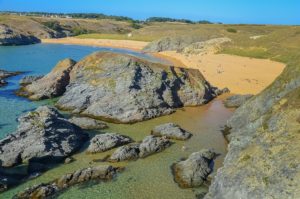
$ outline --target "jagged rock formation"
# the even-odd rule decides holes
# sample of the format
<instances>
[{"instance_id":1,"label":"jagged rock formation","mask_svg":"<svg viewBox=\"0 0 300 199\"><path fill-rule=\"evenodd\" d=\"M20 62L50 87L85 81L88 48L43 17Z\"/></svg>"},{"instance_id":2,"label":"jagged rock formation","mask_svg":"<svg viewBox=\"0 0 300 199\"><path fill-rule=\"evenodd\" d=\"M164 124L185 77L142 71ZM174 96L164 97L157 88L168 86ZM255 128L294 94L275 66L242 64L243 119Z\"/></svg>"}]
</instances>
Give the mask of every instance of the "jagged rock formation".
<instances>
[{"instance_id":1,"label":"jagged rock formation","mask_svg":"<svg viewBox=\"0 0 300 199\"><path fill-rule=\"evenodd\" d=\"M9 27L5 25L0 24L0 46L3 45L3 46L12 45L19 45L32 44L40 42L40 40L36 37L31 35L25 34L23 34L17 31L12 29Z\"/></svg>"},{"instance_id":2,"label":"jagged rock formation","mask_svg":"<svg viewBox=\"0 0 300 199\"><path fill-rule=\"evenodd\" d=\"M142 60L132 56L105 52L98 52L87 57L75 65L70 74L70 83L66 91L57 103L57 107L87 116L104 120L123 123L129 123L141 121L172 113L178 108L184 106L193 106L205 104L211 100L216 96L215 91L198 70L171 67Z\"/></svg>"},{"instance_id":3,"label":"jagged rock formation","mask_svg":"<svg viewBox=\"0 0 300 199\"><path fill-rule=\"evenodd\" d=\"M258 95L249 100L237 110L231 119L229 120L228 125L231 129L228 138L230 142L228 154L225 159L224 166L218 172L212 184L206 197L207 199L214 198L222 199L241 198L249 199L256 198L300 198L300 137L299 131L300 127L300 65L289 65L273 84Z\"/></svg>"},{"instance_id":4,"label":"jagged rock formation","mask_svg":"<svg viewBox=\"0 0 300 199\"><path fill-rule=\"evenodd\" d=\"M164 124L157 126L152 130L151 134L157 136L164 136L170 139L185 140L189 139L189 138L193 135L180 127L180 126L173 123L166 123L168 124Z\"/></svg>"},{"instance_id":5,"label":"jagged rock formation","mask_svg":"<svg viewBox=\"0 0 300 199\"><path fill-rule=\"evenodd\" d=\"M32 83L23 87L18 91L18 95L27 97L32 100L38 100L51 98L56 97L61 95L65 92L67 84L68 86L70 79L70 78L69 74L73 67L76 63L74 60L69 59L65 59L65 60L59 62L49 74L45 76L44 77L32 82Z\"/></svg>"},{"instance_id":6,"label":"jagged rock formation","mask_svg":"<svg viewBox=\"0 0 300 199\"><path fill-rule=\"evenodd\" d=\"M45 106L42 106L37 109L19 118L19 125L17 131L0 140L0 162L2 167L11 167L26 162L43 162L51 160L51 162L62 161L81 147L88 137L87 134L83 133L80 128L72 124L65 119L64 119L62 115L58 113L56 109Z\"/></svg>"},{"instance_id":7,"label":"jagged rock formation","mask_svg":"<svg viewBox=\"0 0 300 199\"><path fill-rule=\"evenodd\" d=\"M244 104L244 103L252 97L254 96L250 94L247 95L236 95L228 97L224 102L224 105L228 108L237 108Z\"/></svg>"},{"instance_id":8,"label":"jagged rock formation","mask_svg":"<svg viewBox=\"0 0 300 199\"><path fill-rule=\"evenodd\" d=\"M172 166L174 177L175 182L177 182L180 187L185 188L199 187L200 186L204 183L208 176L213 170L213 161L216 156L216 153L210 150L205 149L198 152L192 153L185 161L181 161L177 163L176 163Z\"/></svg>"},{"instance_id":9,"label":"jagged rock formation","mask_svg":"<svg viewBox=\"0 0 300 199\"><path fill-rule=\"evenodd\" d=\"M13 76L19 75L21 72L10 72L3 70L0 69L0 87L5 86L7 83L5 79Z\"/></svg>"},{"instance_id":10,"label":"jagged rock formation","mask_svg":"<svg viewBox=\"0 0 300 199\"><path fill-rule=\"evenodd\" d=\"M114 133L106 133L104 134L100 134L91 139L90 144L87 150L88 153L95 153L104 152L113 148L127 144L133 141L132 140L132 139L128 137Z\"/></svg>"},{"instance_id":11,"label":"jagged rock formation","mask_svg":"<svg viewBox=\"0 0 300 199\"><path fill-rule=\"evenodd\" d=\"M57 179L53 181L48 183L44 183L37 185L31 187L19 193L12 198L16 199L41 199L50 197L70 187L80 183L84 183L93 180L98 180L105 181L112 180L117 173L123 169L119 168L110 166L99 166L97 167L92 167L78 170L72 173L64 175Z\"/></svg>"},{"instance_id":12,"label":"jagged rock formation","mask_svg":"<svg viewBox=\"0 0 300 199\"><path fill-rule=\"evenodd\" d=\"M141 143L133 143L119 148L110 156L109 161L112 162L117 162L129 160L135 160L139 158L144 158L151 155L162 151L171 146L171 143L167 138L163 137L156 137L152 135L148 136L146 136Z\"/></svg>"}]
</instances>

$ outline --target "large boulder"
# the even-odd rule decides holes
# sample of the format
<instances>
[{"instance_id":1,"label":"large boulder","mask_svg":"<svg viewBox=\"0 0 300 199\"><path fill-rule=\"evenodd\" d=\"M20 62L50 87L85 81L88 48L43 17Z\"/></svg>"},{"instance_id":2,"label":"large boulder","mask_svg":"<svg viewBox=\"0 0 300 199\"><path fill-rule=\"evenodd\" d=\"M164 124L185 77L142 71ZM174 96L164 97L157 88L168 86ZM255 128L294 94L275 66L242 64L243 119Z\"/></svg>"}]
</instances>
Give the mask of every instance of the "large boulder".
<instances>
[{"instance_id":1,"label":"large boulder","mask_svg":"<svg viewBox=\"0 0 300 199\"><path fill-rule=\"evenodd\" d=\"M123 123L132 123L149 119L174 112L177 108L185 106L195 106L205 104L214 98L215 94L214 90L198 70L172 67L140 59L132 56L107 52L98 52L87 57L75 65L70 75L71 76L70 83L66 91L57 103L57 107L77 113L104 120Z\"/></svg>"},{"instance_id":2,"label":"large boulder","mask_svg":"<svg viewBox=\"0 0 300 199\"><path fill-rule=\"evenodd\" d=\"M19 92L18 93L19 95L27 97L32 100L38 100L51 98L60 96L61 95L65 92L67 84L68 86L70 79L70 78L69 74L73 67L76 63L74 60L69 59L65 59L65 60L59 62L55 67L48 75L44 76L44 77L32 82L32 83L21 88Z\"/></svg>"},{"instance_id":3,"label":"large boulder","mask_svg":"<svg viewBox=\"0 0 300 199\"><path fill-rule=\"evenodd\" d=\"M36 37L31 35L25 34L23 34L17 31L12 29L6 25L0 24L0 46L3 45L3 46L12 45L22 45L38 43L41 41Z\"/></svg>"},{"instance_id":4,"label":"large boulder","mask_svg":"<svg viewBox=\"0 0 300 199\"><path fill-rule=\"evenodd\" d=\"M224 102L224 105L229 108L237 108L244 104L247 101L254 96L250 94L246 94L248 95L236 95L228 97Z\"/></svg>"},{"instance_id":5,"label":"large boulder","mask_svg":"<svg viewBox=\"0 0 300 199\"><path fill-rule=\"evenodd\" d=\"M139 156L140 158L144 158L155 153L161 152L162 151L171 146L171 143L167 138L163 137L156 137L152 135L145 137L141 144L139 146Z\"/></svg>"},{"instance_id":6,"label":"large boulder","mask_svg":"<svg viewBox=\"0 0 300 199\"><path fill-rule=\"evenodd\" d=\"M11 167L28 161L35 162L44 162L49 161L53 162L62 160L73 153L82 146L82 145L88 138L87 134L83 133L80 128L67 121L56 109L45 106L42 106L18 119L19 123L18 130L0 141L0 160L2 163L2 167Z\"/></svg>"},{"instance_id":7,"label":"large boulder","mask_svg":"<svg viewBox=\"0 0 300 199\"><path fill-rule=\"evenodd\" d=\"M89 130L97 129L99 130L108 128L108 125L105 123L101 121L94 119L86 117L73 117L68 121L70 122L82 128L82 129Z\"/></svg>"},{"instance_id":8,"label":"large boulder","mask_svg":"<svg viewBox=\"0 0 300 199\"><path fill-rule=\"evenodd\" d=\"M174 178L180 187L185 188L199 187L200 186L204 183L208 176L213 170L213 161L216 156L216 153L210 150L205 149L198 152L192 153L187 160L179 162L173 165L173 168Z\"/></svg>"},{"instance_id":9,"label":"large boulder","mask_svg":"<svg viewBox=\"0 0 300 199\"><path fill-rule=\"evenodd\" d=\"M53 181L48 183L44 183L33 186L15 195L13 199L38 199L47 198L59 193L70 187L81 183L85 183L92 180L96 180L107 181L112 179L118 172L122 170L122 168L112 167L113 166L108 166L102 165L104 166L92 167L78 170L72 173L63 175L59 178Z\"/></svg>"},{"instance_id":10,"label":"large boulder","mask_svg":"<svg viewBox=\"0 0 300 199\"><path fill-rule=\"evenodd\" d=\"M91 139L90 144L87 150L88 153L95 153L104 152L116 147L124 145L129 143L132 142L132 139L128 137L114 133L106 133L104 134L100 134Z\"/></svg>"},{"instance_id":11,"label":"large boulder","mask_svg":"<svg viewBox=\"0 0 300 199\"><path fill-rule=\"evenodd\" d=\"M109 160L111 162L118 162L130 160L135 160L139 158L140 148L139 150L140 144L138 143L133 143L131 144L119 147L110 157Z\"/></svg>"},{"instance_id":12,"label":"large boulder","mask_svg":"<svg viewBox=\"0 0 300 199\"><path fill-rule=\"evenodd\" d=\"M228 136L229 142L228 152L224 162L224 166L219 169L206 196L207 199L220 198L218 199L237 198L251 199L254 198L300 198L300 158L299 154L300 148L300 66L297 62L296 64L287 66L281 75L264 91L248 100L245 104L238 108L234 114L228 122L228 125L231 129Z\"/></svg>"},{"instance_id":13,"label":"large boulder","mask_svg":"<svg viewBox=\"0 0 300 199\"><path fill-rule=\"evenodd\" d=\"M178 125L173 123L166 123L168 124L163 124L155 127L152 131L151 134L157 136L164 136L170 139L185 140L189 139L192 135L192 134L183 129Z\"/></svg>"}]
</instances>

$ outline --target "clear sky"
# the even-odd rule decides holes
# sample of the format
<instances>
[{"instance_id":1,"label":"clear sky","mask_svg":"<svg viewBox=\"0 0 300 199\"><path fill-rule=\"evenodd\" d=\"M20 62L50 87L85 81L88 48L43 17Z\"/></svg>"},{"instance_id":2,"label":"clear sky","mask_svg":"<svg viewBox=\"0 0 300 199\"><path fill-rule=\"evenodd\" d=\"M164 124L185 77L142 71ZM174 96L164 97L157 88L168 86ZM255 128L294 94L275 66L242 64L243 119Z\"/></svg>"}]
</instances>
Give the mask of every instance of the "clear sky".
<instances>
[{"instance_id":1,"label":"clear sky","mask_svg":"<svg viewBox=\"0 0 300 199\"><path fill-rule=\"evenodd\" d=\"M209 20L214 22L233 23L277 24L300 24L300 0L0 0L0 11L30 11L53 12L62 12L66 13L75 12L103 13L104 14L128 16L137 19L144 19L152 16L156 16L178 18L184 18L194 20Z\"/></svg>"}]
</instances>

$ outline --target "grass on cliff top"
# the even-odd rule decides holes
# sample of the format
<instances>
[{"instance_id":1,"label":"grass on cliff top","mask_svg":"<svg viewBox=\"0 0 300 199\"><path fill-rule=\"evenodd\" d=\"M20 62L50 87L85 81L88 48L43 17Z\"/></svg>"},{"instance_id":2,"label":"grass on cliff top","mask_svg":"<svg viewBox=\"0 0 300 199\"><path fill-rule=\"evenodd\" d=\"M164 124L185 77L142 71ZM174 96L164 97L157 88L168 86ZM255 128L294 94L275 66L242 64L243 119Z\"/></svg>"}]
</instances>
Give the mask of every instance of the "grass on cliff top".
<instances>
[{"instance_id":1,"label":"grass on cliff top","mask_svg":"<svg viewBox=\"0 0 300 199\"><path fill-rule=\"evenodd\" d=\"M150 42L155 40L156 38L149 36L133 35L130 37L129 38L128 34L100 34L94 33L92 34L84 34L77 36L76 37L76 38L85 39L104 39L121 40L126 40L141 41Z\"/></svg>"}]
</instances>

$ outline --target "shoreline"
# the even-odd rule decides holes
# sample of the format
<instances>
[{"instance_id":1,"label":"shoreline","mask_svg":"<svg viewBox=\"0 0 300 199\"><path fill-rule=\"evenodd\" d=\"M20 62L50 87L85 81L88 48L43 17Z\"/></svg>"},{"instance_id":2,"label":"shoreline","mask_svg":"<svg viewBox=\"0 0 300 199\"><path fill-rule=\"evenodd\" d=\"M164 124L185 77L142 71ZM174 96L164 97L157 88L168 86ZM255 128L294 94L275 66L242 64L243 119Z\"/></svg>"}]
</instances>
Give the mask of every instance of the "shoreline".
<instances>
[{"instance_id":1,"label":"shoreline","mask_svg":"<svg viewBox=\"0 0 300 199\"><path fill-rule=\"evenodd\" d=\"M283 63L273 61L266 59L260 59L224 54L217 54L209 53L201 55L193 54L187 55L173 51L163 51L165 52L149 53L151 55L158 58L164 59L170 62L175 66L180 67L198 69L211 84L222 89L226 87L230 89L231 93L236 94L257 94L269 86L282 72L286 65ZM63 44L105 47L126 49L141 52L144 47L150 43L147 42L128 40L95 39L83 39L68 37L67 38L53 39L43 39L41 43Z\"/></svg>"}]
</instances>

